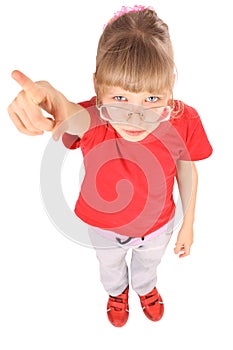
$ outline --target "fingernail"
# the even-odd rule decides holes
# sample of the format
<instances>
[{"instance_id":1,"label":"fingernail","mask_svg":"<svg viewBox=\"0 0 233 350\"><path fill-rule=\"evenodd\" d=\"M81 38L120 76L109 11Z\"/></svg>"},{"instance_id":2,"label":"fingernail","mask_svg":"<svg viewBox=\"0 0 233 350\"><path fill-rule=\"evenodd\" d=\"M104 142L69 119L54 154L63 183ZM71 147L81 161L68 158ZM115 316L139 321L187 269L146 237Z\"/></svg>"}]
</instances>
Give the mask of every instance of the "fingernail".
<instances>
[{"instance_id":1,"label":"fingernail","mask_svg":"<svg viewBox=\"0 0 233 350\"><path fill-rule=\"evenodd\" d=\"M53 134L52 136L54 140L54 141L58 141L60 137L58 134Z\"/></svg>"}]
</instances>

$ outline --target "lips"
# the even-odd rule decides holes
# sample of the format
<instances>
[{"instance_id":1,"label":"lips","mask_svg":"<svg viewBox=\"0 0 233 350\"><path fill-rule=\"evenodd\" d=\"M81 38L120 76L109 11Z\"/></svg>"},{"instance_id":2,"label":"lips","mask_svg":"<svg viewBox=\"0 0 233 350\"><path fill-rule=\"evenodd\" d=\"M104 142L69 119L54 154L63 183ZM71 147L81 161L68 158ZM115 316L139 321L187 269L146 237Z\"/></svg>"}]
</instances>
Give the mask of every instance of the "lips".
<instances>
[{"instance_id":1,"label":"lips","mask_svg":"<svg viewBox=\"0 0 233 350\"><path fill-rule=\"evenodd\" d=\"M132 136L139 136L143 134L144 133L146 132L143 130L129 130L123 129L123 130L127 135Z\"/></svg>"}]
</instances>

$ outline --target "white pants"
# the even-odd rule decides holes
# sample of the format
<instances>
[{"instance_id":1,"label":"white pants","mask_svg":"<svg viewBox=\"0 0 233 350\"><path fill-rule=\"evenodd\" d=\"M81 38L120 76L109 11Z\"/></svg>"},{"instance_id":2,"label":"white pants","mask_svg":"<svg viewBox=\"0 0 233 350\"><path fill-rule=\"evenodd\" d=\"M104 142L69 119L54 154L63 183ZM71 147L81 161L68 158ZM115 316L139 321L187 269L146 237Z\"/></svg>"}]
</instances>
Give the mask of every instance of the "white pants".
<instances>
[{"instance_id":1,"label":"white pants","mask_svg":"<svg viewBox=\"0 0 233 350\"><path fill-rule=\"evenodd\" d=\"M113 242L102 236L98 232L94 227L89 227L89 235L99 261L100 273L100 278L105 290L109 295L116 296L122 293L129 284L129 273L126 258L127 252L132 248L131 265L131 283L132 287L138 295L144 295L151 291L156 286L157 280L157 268L159 264L172 235L172 228L168 226L164 231L154 238L150 240L141 240L140 245L137 238L137 246L132 246L132 242L126 243L120 243L116 240Z\"/></svg>"}]
</instances>

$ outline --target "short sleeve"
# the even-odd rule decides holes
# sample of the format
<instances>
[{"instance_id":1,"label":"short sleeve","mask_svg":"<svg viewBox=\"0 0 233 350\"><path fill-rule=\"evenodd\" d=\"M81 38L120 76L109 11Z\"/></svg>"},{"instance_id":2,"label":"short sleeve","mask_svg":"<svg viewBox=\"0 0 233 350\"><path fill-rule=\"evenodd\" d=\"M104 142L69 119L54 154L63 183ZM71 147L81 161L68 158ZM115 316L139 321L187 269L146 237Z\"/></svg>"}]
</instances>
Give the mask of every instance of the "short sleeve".
<instances>
[{"instance_id":1,"label":"short sleeve","mask_svg":"<svg viewBox=\"0 0 233 350\"><path fill-rule=\"evenodd\" d=\"M81 138L76 135L73 135L66 133L62 135L62 141L65 147L69 149L75 149L80 147L81 139Z\"/></svg>"},{"instance_id":2,"label":"short sleeve","mask_svg":"<svg viewBox=\"0 0 233 350\"><path fill-rule=\"evenodd\" d=\"M208 138L200 117L195 109L185 104L182 115L177 118L173 124L176 128L183 140L185 146L183 150L180 154L180 160L189 160L194 161L201 160L207 158L212 154L213 150Z\"/></svg>"},{"instance_id":3,"label":"short sleeve","mask_svg":"<svg viewBox=\"0 0 233 350\"><path fill-rule=\"evenodd\" d=\"M190 119L187 132L186 141L186 145L188 153L190 160L196 161L199 160L207 158L211 155L213 150L206 133L200 118L198 115L195 119Z\"/></svg>"}]
</instances>

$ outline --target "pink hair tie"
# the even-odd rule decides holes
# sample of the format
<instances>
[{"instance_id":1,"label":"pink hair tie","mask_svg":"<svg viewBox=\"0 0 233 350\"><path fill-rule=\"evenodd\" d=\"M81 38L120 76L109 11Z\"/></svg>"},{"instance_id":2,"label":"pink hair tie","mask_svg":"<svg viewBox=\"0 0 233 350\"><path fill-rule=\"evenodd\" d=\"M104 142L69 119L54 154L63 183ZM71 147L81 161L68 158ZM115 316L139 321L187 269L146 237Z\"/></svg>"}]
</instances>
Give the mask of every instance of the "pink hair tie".
<instances>
[{"instance_id":1,"label":"pink hair tie","mask_svg":"<svg viewBox=\"0 0 233 350\"><path fill-rule=\"evenodd\" d=\"M110 19L108 23L104 25L104 30L108 24L113 22L118 18L123 15L128 13L135 12L144 11L142 10L148 9L154 11L154 8L150 6L148 7L143 6L139 5L135 5L134 7L130 7L122 6L121 10L116 12L112 18Z\"/></svg>"}]
</instances>

